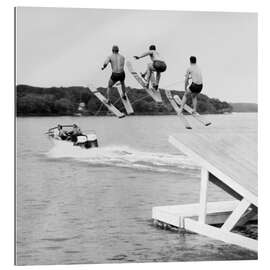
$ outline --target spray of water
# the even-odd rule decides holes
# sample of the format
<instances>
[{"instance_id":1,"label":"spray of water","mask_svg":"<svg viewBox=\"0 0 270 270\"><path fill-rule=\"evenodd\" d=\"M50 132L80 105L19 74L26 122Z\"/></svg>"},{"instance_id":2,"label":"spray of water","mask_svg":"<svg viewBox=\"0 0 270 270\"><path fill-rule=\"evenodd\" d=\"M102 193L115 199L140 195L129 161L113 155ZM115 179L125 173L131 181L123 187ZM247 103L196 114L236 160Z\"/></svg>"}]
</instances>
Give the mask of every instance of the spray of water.
<instances>
[{"instance_id":1,"label":"spray of water","mask_svg":"<svg viewBox=\"0 0 270 270\"><path fill-rule=\"evenodd\" d=\"M182 171L185 169L190 169L192 170L198 167L187 157L183 155L177 155L165 153L150 152L138 150L124 145L116 145L96 148L86 149L72 146L70 143L62 143L62 142L55 145L46 155L50 158L59 159L67 158L82 162L85 162L91 165L102 166L110 166L130 168L163 172L177 172Z\"/></svg>"}]
</instances>

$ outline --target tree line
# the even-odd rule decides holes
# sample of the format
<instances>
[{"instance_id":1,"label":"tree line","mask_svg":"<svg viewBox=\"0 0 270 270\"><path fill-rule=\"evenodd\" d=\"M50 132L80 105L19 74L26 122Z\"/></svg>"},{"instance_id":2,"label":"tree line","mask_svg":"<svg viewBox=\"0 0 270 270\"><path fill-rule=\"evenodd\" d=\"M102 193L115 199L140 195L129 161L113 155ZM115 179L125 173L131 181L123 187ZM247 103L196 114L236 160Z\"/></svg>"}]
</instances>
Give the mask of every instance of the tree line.
<instances>
[{"instance_id":1,"label":"tree line","mask_svg":"<svg viewBox=\"0 0 270 270\"><path fill-rule=\"evenodd\" d=\"M86 105L83 113L86 115L107 115L108 111L96 97L85 87L76 86L68 87L55 87L45 88L26 85L16 85L16 111L18 116L47 116L72 115L78 112L78 105L83 102ZM164 91L161 91L162 98L164 102L160 105L155 102L143 89L139 89L127 87L128 96L134 109L135 115L139 115L174 114L174 111L166 97ZM214 98L210 98L203 94L198 95L198 105L197 109L199 113L217 113L232 112L233 108L229 103ZM111 100L116 107L123 111L124 108L119 96L117 89L113 88L111 92ZM182 98L184 91L180 92L174 92L172 89L172 95L177 94ZM106 89L101 87L97 89L103 94L106 95ZM191 98L189 97L187 104L191 105Z\"/></svg>"}]
</instances>

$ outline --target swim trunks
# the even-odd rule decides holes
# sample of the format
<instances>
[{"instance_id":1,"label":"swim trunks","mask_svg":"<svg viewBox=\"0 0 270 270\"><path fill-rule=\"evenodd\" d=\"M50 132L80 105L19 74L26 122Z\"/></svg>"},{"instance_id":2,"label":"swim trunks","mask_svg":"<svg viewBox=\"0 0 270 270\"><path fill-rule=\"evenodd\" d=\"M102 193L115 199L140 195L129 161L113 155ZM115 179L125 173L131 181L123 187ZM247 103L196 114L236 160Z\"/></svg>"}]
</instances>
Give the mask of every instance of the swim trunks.
<instances>
[{"instance_id":1,"label":"swim trunks","mask_svg":"<svg viewBox=\"0 0 270 270\"><path fill-rule=\"evenodd\" d=\"M154 61L153 62L153 66L157 72L163 72L165 71L167 67L165 62L160 60L156 60Z\"/></svg>"},{"instance_id":2,"label":"swim trunks","mask_svg":"<svg viewBox=\"0 0 270 270\"><path fill-rule=\"evenodd\" d=\"M115 83L119 81L122 82L125 80L125 72L115 73L114 71L111 76L111 80Z\"/></svg>"},{"instance_id":3,"label":"swim trunks","mask_svg":"<svg viewBox=\"0 0 270 270\"><path fill-rule=\"evenodd\" d=\"M192 93L196 93L196 94L200 93L203 87L203 84L197 84L193 82L192 83L189 87L189 88Z\"/></svg>"}]
</instances>

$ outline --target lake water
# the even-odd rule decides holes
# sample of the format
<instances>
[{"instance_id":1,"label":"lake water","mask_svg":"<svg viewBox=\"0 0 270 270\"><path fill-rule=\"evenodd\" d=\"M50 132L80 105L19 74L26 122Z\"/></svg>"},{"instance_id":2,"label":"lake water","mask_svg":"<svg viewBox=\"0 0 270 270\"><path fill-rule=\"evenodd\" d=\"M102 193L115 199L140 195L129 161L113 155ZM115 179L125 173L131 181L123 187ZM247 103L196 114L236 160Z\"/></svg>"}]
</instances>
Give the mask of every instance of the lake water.
<instances>
[{"instance_id":1,"label":"lake water","mask_svg":"<svg viewBox=\"0 0 270 270\"><path fill-rule=\"evenodd\" d=\"M113 117L43 117L17 118L17 227L16 256L18 265L52 264L143 262L219 260L257 259L257 253L196 234L181 234L159 229L152 225L151 212L153 206L193 203L198 202L200 172L198 167L189 159L168 143L168 135L183 131L182 122L175 116L134 116L120 119ZM93 129L97 132L100 148L85 150L71 147L54 147L43 132L59 123L64 124L77 123L84 131ZM226 115L207 115L214 124L206 128L219 130L228 129L237 132L244 130L257 128L257 114L230 114ZM210 184L209 201L231 199L227 194ZM188 117L195 130L205 128L192 118Z\"/></svg>"}]
</instances>

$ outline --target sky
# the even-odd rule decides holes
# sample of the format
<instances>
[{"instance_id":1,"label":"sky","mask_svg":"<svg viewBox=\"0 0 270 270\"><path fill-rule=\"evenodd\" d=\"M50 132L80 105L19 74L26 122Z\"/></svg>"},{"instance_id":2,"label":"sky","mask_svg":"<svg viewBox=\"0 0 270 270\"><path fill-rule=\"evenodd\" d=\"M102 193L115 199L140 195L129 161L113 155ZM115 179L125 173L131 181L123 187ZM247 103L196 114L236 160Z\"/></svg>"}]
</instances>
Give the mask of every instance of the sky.
<instances>
[{"instance_id":1,"label":"sky","mask_svg":"<svg viewBox=\"0 0 270 270\"><path fill-rule=\"evenodd\" d=\"M98 87L107 85L111 72L109 66L105 71L100 70L107 56L111 54L111 49L114 44L119 46L121 54L133 61L134 66L137 71L144 71L149 58L134 60L131 56L143 54L151 44L155 44L159 52L167 63L167 71L161 75L160 88L184 90L184 75L189 63L189 58L192 54L197 57L198 64L202 70L204 86L203 93L211 97L230 102L257 102L257 13L251 13L159 11L94 9L54 8L18 7L16 18L16 51L17 67L16 72L17 84L25 84L44 87L61 86L86 86L90 82ZM139 88L139 85L126 68L126 85Z\"/></svg>"}]
</instances>

